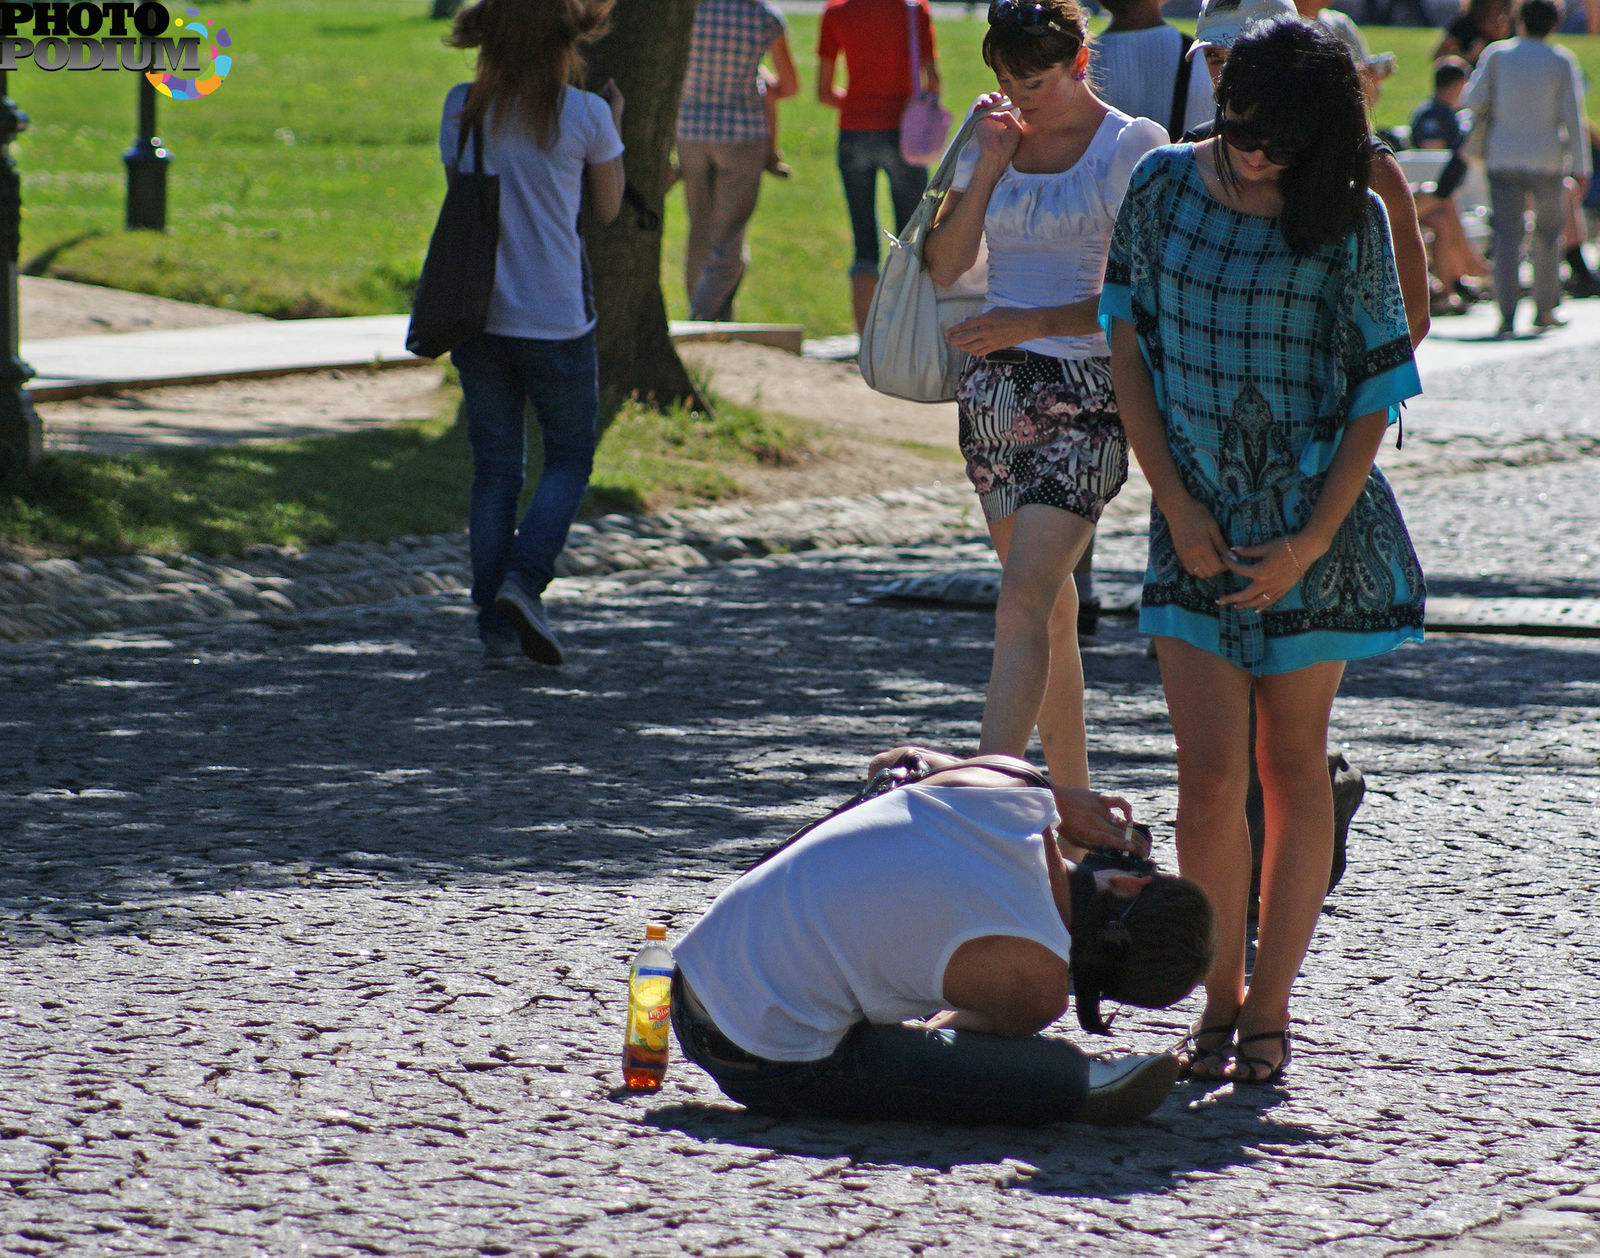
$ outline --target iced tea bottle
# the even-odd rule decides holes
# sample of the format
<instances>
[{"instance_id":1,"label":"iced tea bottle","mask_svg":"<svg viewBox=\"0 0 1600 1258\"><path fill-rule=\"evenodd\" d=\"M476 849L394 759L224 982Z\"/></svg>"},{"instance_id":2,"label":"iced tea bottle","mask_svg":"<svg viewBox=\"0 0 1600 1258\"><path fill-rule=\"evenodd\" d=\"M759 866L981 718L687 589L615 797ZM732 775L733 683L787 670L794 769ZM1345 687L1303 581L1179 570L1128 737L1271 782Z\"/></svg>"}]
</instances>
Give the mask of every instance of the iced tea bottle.
<instances>
[{"instance_id":1,"label":"iced tea bottle","mask_svg":"<svg viewBox=\"0 0 1600 1258\"><path fill-rule=\"evenodd\" d=\"M665 944L666 928L664 924L652 923L647 926L645 944L633 958L629 975L629 1005L623 1055L623 1074L626 1088L643 1091L655 1091L661 1086L667 1065L673 959Z\"/></svg>"}]
</instances>

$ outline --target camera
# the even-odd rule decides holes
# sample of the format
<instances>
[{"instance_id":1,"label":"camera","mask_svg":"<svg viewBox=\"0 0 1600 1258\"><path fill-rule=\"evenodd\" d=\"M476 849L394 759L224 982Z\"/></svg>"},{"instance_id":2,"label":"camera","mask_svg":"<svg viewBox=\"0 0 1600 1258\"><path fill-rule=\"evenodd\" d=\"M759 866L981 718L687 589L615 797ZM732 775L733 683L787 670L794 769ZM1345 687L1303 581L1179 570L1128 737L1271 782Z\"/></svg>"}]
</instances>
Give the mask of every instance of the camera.
<instances>
[{"instance_id":1,"label":"camera","mask_svg":"<svg viewBox=\"0 0 1600 1258\"><path fill-rule=\"evenodd\" d=\"M1141 876L1152 876L1159 872L1157 864L1152 857L1141 857L1132 852L1117 848L1102 847L1089 850L1083 860L1078 863L1078 868L1088 871L1091 875L1096 871L1109 869ZM1128 826L1129 832L1143 835L1146 852L1153 851L1153 835L1147 826L1131 821Z\"/></svg>"}]
</instances>

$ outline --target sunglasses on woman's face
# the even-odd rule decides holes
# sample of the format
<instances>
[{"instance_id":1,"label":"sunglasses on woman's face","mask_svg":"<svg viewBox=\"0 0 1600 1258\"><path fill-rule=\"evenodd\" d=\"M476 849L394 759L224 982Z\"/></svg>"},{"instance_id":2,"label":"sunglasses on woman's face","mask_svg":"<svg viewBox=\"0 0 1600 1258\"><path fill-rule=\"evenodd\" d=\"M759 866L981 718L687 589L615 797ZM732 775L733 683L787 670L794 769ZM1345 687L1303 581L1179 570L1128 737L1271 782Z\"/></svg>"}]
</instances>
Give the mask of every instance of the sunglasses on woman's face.
<instances>
[{"instance_id":1,"label":"sunglasses on woman's face","mask_svg":"<svg viewBox=\"0 0 1600 1258\"><path fill-rule=\"evenodd\" d=\"M1005 24L1013 26L1029 36L1042 37L1052 33L1066 33L1066 28L1052 9L1038 0L991 0L988 11L988 22L991 26Z\"/></svg>"},{"instance_id":2,"label":"sunglasses on woman's face","mask_svg":"<svg viewBox=\"0 0 1600 1258\"><path fill-rule=\"evenodd\" d=\"M1278 143L1263 136L1255 126L1244 119L1226 117L1218 112L1215 130L1230 147L1244 153L1261 152L1267 162L1281 166L1293 165L1302 150L1297 146Z\"/></svg>"}]
</instances>

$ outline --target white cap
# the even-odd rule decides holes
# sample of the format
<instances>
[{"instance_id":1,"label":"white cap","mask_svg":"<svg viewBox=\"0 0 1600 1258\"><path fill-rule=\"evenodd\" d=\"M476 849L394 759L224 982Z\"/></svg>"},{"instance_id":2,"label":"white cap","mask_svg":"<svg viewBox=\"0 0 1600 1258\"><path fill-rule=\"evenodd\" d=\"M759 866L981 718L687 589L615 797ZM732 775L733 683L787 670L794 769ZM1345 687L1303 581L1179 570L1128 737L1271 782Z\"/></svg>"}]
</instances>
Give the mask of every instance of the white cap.
<instances>
[{"instance_id":1,"label":"white cap","mask_svg":"<svg viewBox=\"0 0 1600 1258\"><path fill-rule=\"evenodd\" d=\"M1295 18L1299 13L1292 0L1208 0L1197 19L1193 46L1188 55L1192 58L1206 46L1230 47L1248 26L1256 22L1282 17Z\"/></svg>"}]
</instances>

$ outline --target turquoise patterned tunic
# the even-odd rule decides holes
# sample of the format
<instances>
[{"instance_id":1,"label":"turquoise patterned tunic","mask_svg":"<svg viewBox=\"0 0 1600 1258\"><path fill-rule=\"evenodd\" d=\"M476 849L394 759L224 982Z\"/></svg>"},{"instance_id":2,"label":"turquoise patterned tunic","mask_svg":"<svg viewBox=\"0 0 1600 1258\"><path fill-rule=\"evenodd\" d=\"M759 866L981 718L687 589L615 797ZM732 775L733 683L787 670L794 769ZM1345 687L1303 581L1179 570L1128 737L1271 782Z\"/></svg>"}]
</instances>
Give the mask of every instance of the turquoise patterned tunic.
<instances>
[{"instance_id":1,"label":"turquoise patterned tunic","mask_svg":"<svg viewBox=\"0 0 1600 1258\"><path fill-rule=\"evenodd\" d=\"M1300 257L1291 252L1276 219L1238 212L1217 201L1202 183L1192 146L1167 146L1151 152L1135 170L1115 227L1099 312L1103 326L1118 317L1135 327L1176 464L1188 491L1209 508L1230 545L1255 545L1293 534L1307 523L1348 419L1387 409L1394 423L1400 402L1421 392L1383 206L1373 194L1365 217L1348 237ZM1217 605L1217 598L1248 584L1230 572L1202 581L1181 568L1164 516L1152 506L1149 554L1140 617L1142 631L1184 639L1257 675L1287 672L1324 660L1366 658L1423 636L1423 575L1388 482L1375 467L1329 549L1288 594L1264 612Z\"/></svg>"}]
</instances>

